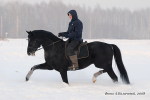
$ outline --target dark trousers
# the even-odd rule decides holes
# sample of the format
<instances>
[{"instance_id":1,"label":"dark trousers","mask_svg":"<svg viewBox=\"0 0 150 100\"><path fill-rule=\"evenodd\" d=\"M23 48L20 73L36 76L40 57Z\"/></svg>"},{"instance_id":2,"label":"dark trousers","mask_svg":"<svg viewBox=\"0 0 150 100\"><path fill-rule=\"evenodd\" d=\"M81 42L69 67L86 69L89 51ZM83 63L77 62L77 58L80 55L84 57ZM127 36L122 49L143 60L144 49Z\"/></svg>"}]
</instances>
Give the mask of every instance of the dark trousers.
<instances>
[{"instance_id":1,"label":"dark trousers","mask_svg":"<svg viewBox=\"0 0 150 100\"><path fill-rule=\"evenodd\" d=\"M67 55L70 56L76 55L75 54L75 50L80 43L80 41L74 40L72 41L68 41L67 47L66 51L67 49Z\"/></svg>"}]
</instances>

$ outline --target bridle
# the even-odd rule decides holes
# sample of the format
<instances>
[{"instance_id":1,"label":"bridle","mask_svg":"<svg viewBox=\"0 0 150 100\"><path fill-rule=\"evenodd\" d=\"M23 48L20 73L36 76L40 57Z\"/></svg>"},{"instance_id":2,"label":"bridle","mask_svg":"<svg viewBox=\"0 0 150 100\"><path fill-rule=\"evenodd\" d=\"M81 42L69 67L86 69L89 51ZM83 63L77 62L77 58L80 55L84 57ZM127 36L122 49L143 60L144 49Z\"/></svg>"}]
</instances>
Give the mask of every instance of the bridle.
<instances>
[{"instance_id":1,"label":"bridle","mask_svg":"<svg viewBox=\"0 0 150 100\"><path fill-rule=\"evenodd\" d=\"M59 40L57 41L52 43L44 47L48 47L52 45L54 46L55 44L63 40ZM43 49L43 47L39 48L35 51L37 51Z\"/></svg>"}]
</instances>

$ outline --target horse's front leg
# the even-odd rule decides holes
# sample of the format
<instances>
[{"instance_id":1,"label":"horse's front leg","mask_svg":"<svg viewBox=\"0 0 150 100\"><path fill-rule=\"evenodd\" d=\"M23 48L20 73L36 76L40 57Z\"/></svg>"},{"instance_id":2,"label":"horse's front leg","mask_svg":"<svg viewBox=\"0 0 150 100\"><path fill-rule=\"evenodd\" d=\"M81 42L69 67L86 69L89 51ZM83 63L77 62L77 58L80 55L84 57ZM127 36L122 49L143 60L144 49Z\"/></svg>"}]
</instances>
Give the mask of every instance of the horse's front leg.
<instances>
[{"instance_id":1,"label":"horse's front leg","mask_svg":"<svg viewBox=\"0 0 150 100\"><path fill-rule=\"evenodd\" d=\"M69 84L68 81L67 71L65 70L61 70L63 71L60 71L61 76L64 83L65 82L67 84Z\"/></svg>"},{"instance_id":2,"label":"horse's front leg","mask_svg":"<svg viewBox=\"0 0 150 100\"><path fill-rule=\"evenodd\" d=\"M33 66L26 76L26 81L28 81L32 74L34 70L38 69L49 70L53 70L53 68L52 68L45 63L44 63L37 65Z\"/></svg>"}]
</instances>

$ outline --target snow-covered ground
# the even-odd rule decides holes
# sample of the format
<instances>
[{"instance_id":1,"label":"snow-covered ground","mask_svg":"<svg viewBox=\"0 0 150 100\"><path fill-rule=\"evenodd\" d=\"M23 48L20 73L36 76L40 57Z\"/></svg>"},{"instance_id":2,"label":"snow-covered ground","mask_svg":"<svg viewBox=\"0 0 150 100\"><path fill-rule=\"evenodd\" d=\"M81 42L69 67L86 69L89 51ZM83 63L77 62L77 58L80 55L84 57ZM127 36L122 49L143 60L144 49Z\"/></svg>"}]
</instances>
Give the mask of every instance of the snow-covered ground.
<instances>
[{"instance_id":1,"label":"snow-covered ground","mask_svg":"<svg viewBox=\"0 0 150 100\"><path fill-rule=\"evenodd\" d=\"M132 85L126 85L122 83L120 77L119 79L119 83L113 83L109 76L107 74L103 74L99 76L96 83L92 83L92 78L93 74L99 70L92 65L89 67L80 71L68 72L68 76L70 84L70 87L63 84L60 76L58 72L54 71L40 70L35 71L28 82L25 81L25 77L27 73L33 65L39 64L44 62L43 55L43 50L36 52L36 56L32 57L27 55L26 51L27 47L27 40L23 39L9 39L5 41L0 41L0 100L134 100L132 99L141 100L150 100L150 40L107 40L103 39L99 40L104 42L111 43L118 45L122 52L122 57L130 79ZM119 77L118 70L114 62L113 64L113 68L118 77ZM87 40L90 41L96 41L94 40ZM125 93L122 96L121 93Z\"/></svg>"}]
</instances>

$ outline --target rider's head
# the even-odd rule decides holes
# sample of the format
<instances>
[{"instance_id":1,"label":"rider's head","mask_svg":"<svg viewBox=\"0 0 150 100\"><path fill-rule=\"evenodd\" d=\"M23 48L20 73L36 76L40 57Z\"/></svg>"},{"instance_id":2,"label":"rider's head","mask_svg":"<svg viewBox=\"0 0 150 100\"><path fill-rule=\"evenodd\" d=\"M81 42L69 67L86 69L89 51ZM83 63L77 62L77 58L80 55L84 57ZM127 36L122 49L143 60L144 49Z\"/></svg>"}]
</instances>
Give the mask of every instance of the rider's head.
<instances>
[{"instance_id":1,"label":"rider's head","mask_svg":"<svg viewBox=\"0 0 150 100\"><path fill-rule=\"evenodd\" d=\"M69 17L72 21L72 16L69 12L68 15Z\"/></svg>"},{"instance_id":2,"label":"rider's head","mask_svg":"<svg viewBox=\"0 0 150 100\"><path fill-rule=\"evenodd\" d=\"M72 21L74 21L78 19L78 17L77 12L75 10L71 10L67 13L69 17Z\"/></svg>"}]
</instances>

